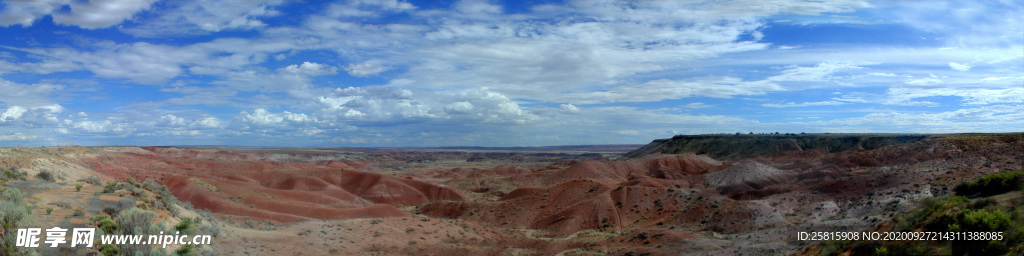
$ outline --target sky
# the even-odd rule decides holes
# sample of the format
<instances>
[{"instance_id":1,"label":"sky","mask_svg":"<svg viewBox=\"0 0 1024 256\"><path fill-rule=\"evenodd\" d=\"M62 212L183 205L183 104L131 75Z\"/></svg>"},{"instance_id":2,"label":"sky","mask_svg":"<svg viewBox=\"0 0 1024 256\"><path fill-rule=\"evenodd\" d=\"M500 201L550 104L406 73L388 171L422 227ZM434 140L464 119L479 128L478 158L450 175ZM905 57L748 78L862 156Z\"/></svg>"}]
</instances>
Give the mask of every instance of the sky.
<instances>
[{"instance_id":1,"label":"sky","mask_svg":"<svg viewBox=\"0 0 1024 256\"><path fill-rule=\"evenodd\" d=\"M664 1L427 1L371 0L314 1L0 0L0 146L201 145L310 147L533 146L603 144L641 144L678 134L741 133L918 133L1023 132L1024 122L1024 3L1017 1L718 0Z\"/></svg>"}]
</instances>

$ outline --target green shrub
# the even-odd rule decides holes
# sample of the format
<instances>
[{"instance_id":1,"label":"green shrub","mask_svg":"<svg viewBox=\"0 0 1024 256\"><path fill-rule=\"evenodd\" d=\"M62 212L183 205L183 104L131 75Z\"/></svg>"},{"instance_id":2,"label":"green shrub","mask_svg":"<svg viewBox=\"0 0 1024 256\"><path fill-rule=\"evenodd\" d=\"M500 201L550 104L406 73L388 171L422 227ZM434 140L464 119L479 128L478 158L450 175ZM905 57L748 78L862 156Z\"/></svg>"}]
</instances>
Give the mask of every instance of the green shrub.
<instances>
[{"instance_id":1,"label":"green shrub","mask_svg":"<svg viewBox=\"0 0 1024 256\"><path fill-rule=\"evenodd\" d=\"M96 176L91 176L87 178L86 178L85 182L96 186L100 186L102 184L100 179Z\"/></svg>"},{"instance_id":2,"label":"green shrub","mask_svg":"<svg viewBox=\"0 0 1024 256\"><path fill-rule=\"evenodd\" d=\"M110 219L112 218L108 215L103 214L99 214L92 217L92 220L96 222L98 222L104 219Z\"/></svg>"},{"instance_id":3,"label":"green shrub","mask_svg":"<svg viewBox=\"0 0 1024 256\"><path fill-rule=\"evenodd\" d=\"M80 192L83 187L83 185L81 184L76 184L75 186L76 192Z\"/></svg>"},{"instance_id":4,"label":"green shrub","mask_svg":"<svg viewBox=\"0 0 1024 256\"><path fill-rule=\"evenodd\" d=\"M185 217L181 219L181 221L173 228L183 234L189 234L189 235L193 234L194 230L193 225L193 219L191 218Z\"/></svg>"},{"instance_id":5,"label":"green shrub","mask_svg":"<svg viewBox=\"0 0 1024 256\"><path fill-rule=\"evenodd\" d=\"M0 201L0 224L2 224L3 228L8 230L12 229L16 229L21 221L30 215L30 211L24 204L20 202Z\"/></svg>"},{"instance_id":6,"label":"green shrub","mask_svg":"<svg viewBox=\"0 0 1024 256\"><path fill-rule=\"evenodd\" d=\"M24 197L24 196L19 189L15 188L8 187L1 193L0 194L0 200L6 201L9 202L16 202L21 203Z\"/></svg>"},{"instance_id":7,"label":"green shrub","mask_svg":"<svg viewBox=\"0 0 1024 256\"><path fill-rule=\"evenodd\" d=\"M141 187L148 190L152 191L155 193L160 191L162 187L154 182L154 181L148 179L143 182Z\"/></svg>"},{"instance_id":8,"label":"green shrub","mask_svg":"<svg viewBox=\"0 0 1024 256\"><path fill-rule=\"evenodd\" d=\"M117 190L122 189L126 187L126 184L120 183L117 181L109 181L111 182L107 182L106 187L105 185L103 193L112 193L116 191Z\"/></svg>"},{"instance_id":9,"label":"green shrub","mask_svg":"<svg viewBox=\"0 0 1024 256\"><path fill-rule=\"evenodd\" d=\"M157 215L155 212L144 210L137 208L133 208L124 210L119 213L116 222L125 235L141 235L145 232L148 231L153 219L155 219Z\"/></svg>"},{"instance_id":10,"label":"green shrub","mask_svg":"<svg viewBox=\"0 0 1024 256\"><path fill-rule=\"evenodd\" d=\"M24 179L24 175L23 175L15 170L16 169L10 168L12 169L7 169L3 170L3 174L2 178L6 180L11 180Z\"/></svg>"},{"instance_id":11,"label":"green shrub","mask_svg":"<svg viewBox=\"0 0 1024 256\"><path fill-rule=\"evenodd\" d=\"M966 209L957 216L957 224L951 224L949 231L958 232L1004 232L1012 230L1014 225L1010 214L1000 209ZM1001 242L1020 242L1013 238L1008 238L1001 241L996 240L990 241L952 241L953 255L960 255L967 254L970 255L1003 255L1007 253L1009 248Z\"/></svg>"},{"instance_id":12,"label":"green shrub","mask_svg":"<svg viewBox=\"0 0 1024 256\"><path fill-rule=\"evenodd\" d=\"M115 255L120 255L120 251L116 246L108 244L104 244L100 246L99 251L103 254L108 256Z\"/></svg>"},{"instance_id":13,"label":"green shrub","mask_svg":"<svg viewBox=\"0 0 1024 256\"><path fill-rule=\"evenodd\" d=\"M179 247L174 253L177 255L183 255L181 256L188 255L192 255L194 251L194 247L191 245L186 245Z\"/></svg>"},{"instance_id":14,"label":"green shrub","mask_svg":"<svg viewBox=\"0 0 1024 256\"><path fill-rule=\"evenodd\" d=\"M105 232L107 234L111 234L113 231L118 229L117 225L113 220L108 217L99 221L99 228ZM103 216L107 216L105 215L100 215Z\"/></svg>"},{"instance_id":15,"label":"green shrub","mask_svg":"<svg viewBox=\"0 0 1024 256\"><path fill-rule=\"evenodd\" d=\"M56 202L51 202L50 204L63 208L68 209L72 208L71 203L67 201L54 201Z\"/></svg>"},{"instance_id":16,"label":"green shrub","mask_svg":"<svg viewBox=\"0 0 1024 256\"><path fill-rule=\"evenodd\" d=\"M988 196L1000 194L1020 189L1022 188L1022 177L1024 177L1024 171L1010 171L988 174L983 176L975 180L959 184L954 188L954 192L958 195L969 196Z\"/></svg>"},{"instance_id":17,"label":"green shrub","mask_svg":"<svg viewBox=\"0 0 1024 256\"><path fill-rule=\"evenodd\" d=\"M51 214L54 209L51 207L49 207L44 210L46 210L46 214L49 215Z\"/></svg>"},{"instance_id":18,"label":"green shrub","mask_svg":"<svg viewBox=\"0 0 1024 256\"><path fill-rule=\"evenodd\" d=\"M40 179L45 180L49 182L55 182L55 178L53 174L49 171L47 170L43 170L38 173L37 173L36 177Z\"/></svg>"}]
</instances>

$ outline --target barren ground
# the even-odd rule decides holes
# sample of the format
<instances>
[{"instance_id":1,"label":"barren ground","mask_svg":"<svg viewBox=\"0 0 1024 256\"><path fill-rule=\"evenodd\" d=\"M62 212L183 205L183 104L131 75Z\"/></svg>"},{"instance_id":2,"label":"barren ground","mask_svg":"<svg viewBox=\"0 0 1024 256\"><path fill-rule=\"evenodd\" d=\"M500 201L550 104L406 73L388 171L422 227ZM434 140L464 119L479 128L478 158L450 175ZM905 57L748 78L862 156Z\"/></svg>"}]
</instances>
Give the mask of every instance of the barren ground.
<instances>
[{"instance_id":1,"label":"barren ground","mask_svg":"<svg viewBox=\"0 0 1024 256\"><path fill-rule=\"evenodd\" d=\"M210 211L220 229L214 249L225 255L402 255L406 254L463 255L571 255L786 254L813 251L816 242L796 241L796 231L862 231L904 213L920 199L946 194L958 183L987 173L1023 169L1024 135L1002 137L980 136L942 137L870 149L786 151L741 158L717 159L692 153L647 155L623 161L621 149L557 149L508 151L473 149L304 149L121 147L0 148L0 167L15 167L30 177L4 185L21 189L36 207L33 213L42 226L93 225L89 218L111 205L156 200L157 193L104 192L102 187L82 182L93 175L104 181L153 180L187 205L176 214L160 210L160 220L172 226L183 217L201 216L193 209ZM55 183L33 178L42 170L57 174ZM48 215L43 207L57 201L68 201L71 207L55 207ZM83 209L84 215L74 216L74 209ZM82 191L75 191L74 184L84 184Z\"/></svg>"}]
</instances>

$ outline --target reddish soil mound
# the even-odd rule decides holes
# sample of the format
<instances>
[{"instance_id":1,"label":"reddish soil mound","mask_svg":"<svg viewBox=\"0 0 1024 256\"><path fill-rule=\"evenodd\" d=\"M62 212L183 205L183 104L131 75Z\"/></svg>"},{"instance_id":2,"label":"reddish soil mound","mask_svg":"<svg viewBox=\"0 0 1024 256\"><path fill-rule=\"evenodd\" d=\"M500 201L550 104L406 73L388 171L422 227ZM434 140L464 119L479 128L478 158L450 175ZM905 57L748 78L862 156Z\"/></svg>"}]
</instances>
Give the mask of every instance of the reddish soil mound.
<instances>
[{"instance_id":1,"label":"reddish soil mound","mask_svg":"<svg viewBox=\"0 0 1024 256\"><path fill-rule=\"evenodd\" d=\"M723 163L707 157L690 154L651 157L630 161L615 161L611 162L585 161L574 165L546 178L546 184L556 184L571 180L584 178L592 179L610 184L614 184L626 181L632 176L647 176L655 178L674 180L683 179L688 176L717 171L723 167Z\"/></svg>"},{"instance_id":2,"label":"reddish soil mound","mask_svg":"<svg viewBox=\"0 0 1024 256\"><path fill-rule=\"evenodd\" d=\"M197 208L208 209L216 213L240 217L250 217L285 222L301 221L312 219L335 219L340 218L409 216L394 206L415 205L442 200L465 200L465 196L455 189L420 181L395 177L352 169L373 170L364 163L342 161L298 162L283 162L266 160L275 156L263 154L250 155L232 152L211 152L192 150L173 150L161 148L146 148L155 154L111 153L81 160L95 169L117 178L133 177L138 180L152 179L162 181L174 195L183 201L191 202Z\"/></svg>"},{"instance_id":3,"label":"reddish soil mound","mask_svg":"<svg viewBox=\"0 0 1024 256\"><path fill-rule=\"evenodd\" d=\"M724 187L745 184L755 184L776 183L781 181L788 177L788 173L770 166L750 160L744 160L724 170L718 172L706 174L705 179L709 186L716 187Z\"/></svg>"},{"instance_id":4,"label":"reddish soil mound","mask_svg":"<svg viewBox=\"0 0 1024 256\"><path fill-rule=\"evenodd\" d=\"M416 205L439 200L466 200L465 196L453 188L440 186L430 183L409 179L403 179L379 174L356 171L343 171L341 172L331 172L318 177L322 180L343 188L362 198L379 203L398 205Z\"/></svg>"},{"instance_id":5,"label":"reddish soil mound","mask_svg":"<svg viewBox=\"0 0 1024 256\"><path fill-rule=\"evenodd\" d=\"M469 219L493 224L508 228L526 228L547 230L552 236L566 236L585 229L619 230L668 224L689 227L695 230L706 230L740 232L758 229L751 212L755 204L733 200L720 195L715 190L699 190L678 188L654 181L640 182L624 185L607 185L601 181L586 179L576 179L547 188L519 188L509 193L495 202L481 203L441 201L428 204L419 208L420 213L436 217Z\"/></svg>"}]
</instances>

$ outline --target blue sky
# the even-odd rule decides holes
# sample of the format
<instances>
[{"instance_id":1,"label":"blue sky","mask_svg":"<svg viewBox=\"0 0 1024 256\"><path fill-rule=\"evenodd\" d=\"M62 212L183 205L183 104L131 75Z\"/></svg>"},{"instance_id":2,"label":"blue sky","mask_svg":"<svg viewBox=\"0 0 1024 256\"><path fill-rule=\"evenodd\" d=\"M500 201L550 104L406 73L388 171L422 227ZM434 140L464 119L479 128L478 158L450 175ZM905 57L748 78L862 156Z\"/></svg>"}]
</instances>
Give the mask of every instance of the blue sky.
<instances>
[{"instance_id":1,"label":"blue sky","mask_svg":"<svg viewBox=\"0 0 1024 256\"><path fill-rule=\"evenodd\" d=\"M250 146L519 146L644 143L678 134L753 132L874 132L901 133L1020 132L1024 126L1024 4L1018 1L805 1L801 0L663 1L429 1L357 0L332 2L264 0L224 1L86 0L3 0L0 6L0 146L79 145L227 145Z\"/></svg>"}]
</instances>

